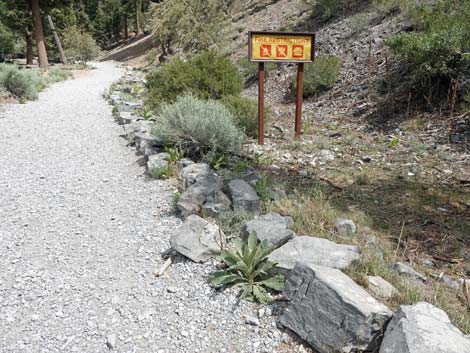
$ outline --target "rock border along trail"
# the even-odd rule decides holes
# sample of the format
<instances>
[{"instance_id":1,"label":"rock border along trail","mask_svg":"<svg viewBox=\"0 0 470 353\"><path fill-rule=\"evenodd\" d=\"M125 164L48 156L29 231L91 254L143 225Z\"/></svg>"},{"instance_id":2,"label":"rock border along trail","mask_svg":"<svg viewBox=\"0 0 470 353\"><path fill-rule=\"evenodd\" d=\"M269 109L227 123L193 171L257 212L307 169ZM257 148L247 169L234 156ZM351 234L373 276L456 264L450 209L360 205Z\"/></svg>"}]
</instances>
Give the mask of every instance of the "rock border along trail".
<instances>
[{"instance_id":1,"label":"rock border along trail","mask_svg":"<svg viewBox=\"0 0 470 353\"><path fill-rule=\"evenodd\" d=\"M0 352L87 352L197 352L279 352L304 351L302 347L280 348L279 343L288 340L277 328L268 306L258 326L246 325L247 317L257 314L257 306L247 303L238 303L234 291L216 292L207 285L207 275L215 269L213 263L200 265L178 257L162 278L156 278L153 273L164 261L160 255L169 248L169 237L181 221L170 211L174 187L169 181L148 181L135 153L120 136L122 129L113 121L111 110L102 97L103 92L123 73L111 63L99 63L94 70L78 78L56 85L41 93L38 101L1 107L0 116Z\"/></svg>"}]
</instances>

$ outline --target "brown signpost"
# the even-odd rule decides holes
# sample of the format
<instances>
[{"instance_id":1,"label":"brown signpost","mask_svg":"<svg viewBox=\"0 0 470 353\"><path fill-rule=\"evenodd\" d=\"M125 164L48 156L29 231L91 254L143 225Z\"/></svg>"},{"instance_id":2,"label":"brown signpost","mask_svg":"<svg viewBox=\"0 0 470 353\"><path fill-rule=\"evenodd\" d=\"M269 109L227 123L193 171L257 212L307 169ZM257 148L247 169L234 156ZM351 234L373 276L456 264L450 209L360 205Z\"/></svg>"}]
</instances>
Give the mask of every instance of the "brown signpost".
<instances>
[{"instance_id":1,"label":"brown signpost","mask_svg":"<svg viewBox=\"0 0 470 353\"><path fill-rule=\"evenodd\" d=\"M304 63L309 63L313 61L314 57L314 52L315 34L311 33L295 33L273 32L249 32L249 61L259 63L258 83L259 87L258 108L258 144L264 144L264 81L265 75L264 62L289 63L298 63L297 78L296 118L295 123L295 138L300 138L301 134L303 93L303 83Z\"/></svg>"}]
</instances>

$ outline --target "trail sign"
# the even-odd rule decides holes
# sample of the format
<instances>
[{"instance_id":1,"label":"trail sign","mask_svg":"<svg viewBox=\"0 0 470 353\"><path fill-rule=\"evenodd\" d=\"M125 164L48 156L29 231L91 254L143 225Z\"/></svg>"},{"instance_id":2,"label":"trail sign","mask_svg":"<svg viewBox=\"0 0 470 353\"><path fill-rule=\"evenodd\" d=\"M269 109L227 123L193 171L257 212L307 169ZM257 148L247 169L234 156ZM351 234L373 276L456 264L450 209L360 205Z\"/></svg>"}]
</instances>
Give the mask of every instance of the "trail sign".
<instances>
[{"instance_id":1,"label":"trail sign","mask_svg":"<svg viewBox=\"0 0 470 353\"><path fill-rule=\"evenodd\" d=\"M249 56L251 61L264 62L312 62L314 55L314 34L308 33L291 33L269 32L249 32Z\"/></svg>"},{"instance_id":2,"label":"trail sign","mask_svg":"<svg viewBox=\"0 0 470 353\"><path fill-rule=\"evenodd\" d=\"M303 96L303 83L304 63L309 63L314 60L315 40L315 34L311 33L293 33L271 32L249 32L248 38L249 50L249 59L250 61L259 63L258 83L259 90L258 103L258 144L264 144L264 81L265 75L264 62L290 63L291 62L298 63L297 78L296 120L295 121L295 138L298 139L301 135L301 123Z\"/></svg>"}]
</instances>

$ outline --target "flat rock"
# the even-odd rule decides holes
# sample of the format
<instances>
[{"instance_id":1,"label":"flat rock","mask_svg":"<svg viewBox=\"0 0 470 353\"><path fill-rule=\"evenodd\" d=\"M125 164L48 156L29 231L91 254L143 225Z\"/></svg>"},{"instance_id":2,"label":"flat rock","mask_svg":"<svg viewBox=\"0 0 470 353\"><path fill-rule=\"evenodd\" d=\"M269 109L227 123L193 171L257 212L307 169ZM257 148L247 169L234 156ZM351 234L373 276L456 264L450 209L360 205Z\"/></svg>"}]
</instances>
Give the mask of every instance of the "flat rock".
<instances>
[{"instance_id":1,"label":"flat rock","mask_svg":"<svg viewBox=\"0 0 470 353\"><path fill-rule=\"evenodd\" d=\"M427 302L420 302L412 306L401 306L388 325L379 353L465 353L470 352L470 339L464 336L462 332L452 325L446 313Z\"/></svg>"},{"instance_id":2,"label":"flat rock","mask_svg":"<svg viewBox=\"0 0 470 353\"><path fill-rule=\"evenodd\" d=\"M291 224L292 220L290 217L284 217L277 213L268 213L247 222L242 228L242 238L247 239L251 232L255 232L259 241L267 240L272 246L279 247L295 236L294 232L288 228Z\"/></svg>"},{"instance_id":3,"label":"flat rock","mask_svg":"<svg viewBox=\"0 0 470 353\"><path fill-rule=\"evenodd\" d=\"M259 197L253 187L243 180L239 179L229 181L228 187L229 191L232 201L234 209L245 212L260 213L260 201Z\"/></svg>"},{"instance_id":4,"label":"flat rock","mask_svg":"<svg viewBox=\"0 0 470 353\"><path fill-rule=\"evenodd\" d=\"M413 268L405 264L400 262L395 263L391 265L391 270L402 276L404 276L418 281L425 282L427 281L427 277L413 269Z\"/></svg>"},{"instance_id":5,"label":"flat rock","mask_svg":"<svg viewBox=\"0 0 470 353\"><path fill-rule=\"evenodd\" d=\"M301 262L307 265L319 265L327 267L342 269L350 265L352 261L360 259L359 247L350 245L337 244L326 239L318 238L307 236L297 236L270 254L269 259L277 263L278 268L286 270L291 270L297 262Z\"/></svg>"},{"instance_id":6,"label":"flat rock","mask_svg":"<svg viewBox=\"0 0 470 353\"><path fill-rule=\"evenodd\" d=\"M225 237L223 233L217 225L211 223L196 215L190 215L185 221L176 231L171 237L170 242L172 248L181 254L195 262L205 262L214 257L220 254L222 248L225 243Z\"/></svg>"},{"instance_id":7,"label":"flat rock","mask_svg":"<svg viewBox=\"0 0 470 353\"><path fill-rule=\"evenodd\" d=\"M386 325L392 315L389 309L374 298L350 278L339 270L320 266L314 266L298 263L288 276L284 293L287 297L289 302L285 311L280 318L281 324L293 331L320 353L341 352L347 353L359 351L377 351Z\"/></svg>"},{"instance_id":8,"label":"flat rock","mask_svg":"<svg viewBox=\"0 0 470 353\"><path fill-rule=\"evenodd\" d=\"M368 282L369 290L375 295L381 298L388 299L392 297L394 295L398 294L398 290L391 284L389 282L378 276L368 276Z\"/></svg>"}]
</instances>

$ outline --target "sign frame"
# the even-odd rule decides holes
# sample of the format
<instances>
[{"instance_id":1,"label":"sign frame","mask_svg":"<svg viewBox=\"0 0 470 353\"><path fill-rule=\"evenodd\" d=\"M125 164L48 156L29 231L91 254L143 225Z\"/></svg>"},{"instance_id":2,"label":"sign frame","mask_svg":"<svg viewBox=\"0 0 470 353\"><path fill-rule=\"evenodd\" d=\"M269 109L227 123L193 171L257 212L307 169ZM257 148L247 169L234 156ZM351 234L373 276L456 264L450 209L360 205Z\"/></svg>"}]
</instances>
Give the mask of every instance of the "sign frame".
<instances>
[{"instance_id":1,"label":"sign frame","mask_svg":"<svg viewBox=\"0 0 470 353\"><path fill-rule=\"evenodd\" d=\"M258 145L264 145L264 100L265 62L282 63L297 63L297 81L295 127L295 139L300 139L302 132L302 116L303 94L304 68L304 63L312 63L315 58L315 51L316 47L315 42L316 37L315 33L301 32L275 32L253 31L248 31L248 58L249 62L258 62ZM252 41L253 35L263 35L301 37L311 37L311 51L310 60L280 59L254 59L252 54Z\"/></svg>"},{"instance_id":2,"label":"sign frame","mask_svg":"<svg viewBox=\"0 0 470 353\"><path fill-rule=\"evenodd\" d=\"M315 55L315 41L316 37L315 33L307 32L290 32L254 31L248 31L248 60L251 62L262 62L285 63L312 63L314 59ZM303 37L311 37L311 47L310 60L283 59L269 59L265 60L252 58L252 39L254 35L280 36Z\"/></svg>"}]
</instances>

